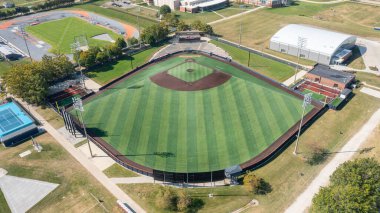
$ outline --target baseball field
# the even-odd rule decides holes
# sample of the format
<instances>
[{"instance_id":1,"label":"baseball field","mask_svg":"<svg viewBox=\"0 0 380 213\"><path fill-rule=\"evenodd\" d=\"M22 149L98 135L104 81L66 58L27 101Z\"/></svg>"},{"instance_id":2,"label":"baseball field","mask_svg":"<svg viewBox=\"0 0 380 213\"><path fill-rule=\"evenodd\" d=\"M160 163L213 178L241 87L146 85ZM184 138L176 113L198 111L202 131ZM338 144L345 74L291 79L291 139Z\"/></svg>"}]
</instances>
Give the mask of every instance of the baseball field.
<instances>
[{"instance_id":1,"label":"baseball field","mask_svg":"<svg viewBox=\"0 0 380 213\"><path fill-rule=\"evenodd\" d=\"M258 155L292 127L301 118L302 108L302 100L285 91L247 73L229 64L205 56L188 54L176 56L156 63L111 86L84 102L84 120L91 135L102 139L127 158L142 165L158 170L173 172L204 172L220 170L242 163ZM71 115L77 116L76 110L71 110ZM309 106L308 111L313 108Z\"/></svg>"},{"instance_id":2,"label":"baseball field","mask_svg":"<svg viewBox=\"0 0 380 213\"><path fill-rule=\"evenodd\" d=\"M32 26L28 26L26 29L27 32L47 43L51 45L53 50L59 51L66 54L71 53L71 45L74 41L74 38L78 36L84 36L87 38L89 46L104 46L111 43L107 41L91 38L94 36L104 34L108 34L114 41L119 36L114 32L110 30L100 26L94 25L83 20L79 18L72 17L68 17L63 19L52 21L47 22Z\"/></svg>"}]
</instances>

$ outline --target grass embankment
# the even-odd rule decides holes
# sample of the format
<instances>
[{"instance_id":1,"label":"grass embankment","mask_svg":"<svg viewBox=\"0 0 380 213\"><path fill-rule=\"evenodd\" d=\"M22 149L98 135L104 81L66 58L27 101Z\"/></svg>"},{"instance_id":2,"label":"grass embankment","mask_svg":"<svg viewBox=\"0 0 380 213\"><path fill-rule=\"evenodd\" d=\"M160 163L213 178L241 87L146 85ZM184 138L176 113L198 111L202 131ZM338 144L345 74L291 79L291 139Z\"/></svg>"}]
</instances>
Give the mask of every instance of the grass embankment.
<instances>
[{"instance_id":1,"label":"grass embankment","mask_svg":"<svg viewBox=\"0 0 380 213\"><path fill-rule=\"evenodd\" d=\"M362 82L364 82L368 84L373 86L378 87L380 88L380 76L378 76L373 74L358 72L356 74L356 78Z\"/></svg>"},{"instance_id":2,"label":"grass embankment","mask_svg":"<svg viewBox=\"0 0 380 213\"><path fill-rule=\"evenodd\" d=\"M329 160L334 156L334 152L339 151L342 146L353 136L376 110L380 107L380 103L376 98L357 92L356 96L340 111L328 111L320 118L307 130L301 135L299 143L299 154L297 157L293 155L294 143L290 146L280 155L268 164L260 169L256 170L256 174L262 177L272 185L273 190L269 195L256 197L261 204L257 207L252 208L252 211L259 212L280 212L293 202L296 197L308 186L313 179L327 163L327 160L322 164L314 166L310 166L305 162L305 158L311 155L317 147L327 149L331 153L328 159ZM365 110L362 109L365 105Z\"/></svg>"},{"instance_id":3,"label":"grass embankment","mask_svg":"<svg viewBox=\"0 0 380 213\"><path fill-rule=\"evenodd\" d=\"M142 65L148 61L152 57L154 53L158 51L162 46L157 47L153 47L149 49L134 55L130 56L126 56L117 61L109 63L103 66L94 69L90 71L86 72L86 77L87 76L101 85L103 85L112 80L124 74L130 72L134 68Z\"/></svg>"},{"instance_id":4,"label":"grass embankment","mask_svg":"<svg viewBox=\"0 0 380 213\"><path fill-rule=\"evenodd\" d=\"M4 195L0 189L0 212L3 213L11 213L11 211L4 196Z\"/></svg>"},{"instance_id":5,"label":"grass embankment","mask_svg":"<svg viewBox=\"0 0 380 213\"><path fill-rule=\"evenodd\" d=\"M315 4L303 2L296 2L296 5L283 8L268 8L257 11L238 18L232 19L213 25L215 32L223 36L223 38L239 43L240 23L242 24L242 44L257 49L262 49L267 52L293 61L297 61L296 57L269 50L268 48L270 39L279 29L288 24L305 24L350 34L366 37L380 38L380 34L373 29L374 26L380 25L380 7L376 6L366 5L354 3L326 4ZM304 60L301 64L305 64Z\"/></svg>"},{"instance_id":6,"label":"grass embankment","mask_svg":"<svg viewBox=\"0 0 380 213\"><path fill-rule=\"evenodd\" d=\"M249 67L258 72L262 74L278 81L282 82L294 75L294 68L286 64L281 63L264 57L251 52L250 57ZM218 41L213 40L210 42L225 50L232 58L234 60L247 67L249 58L248 52L240 49Z\"/></svg>"},{"instance_id":7,"label":"grass embankment","mask_svg":"<svg viewBox=\"0 0 380 213\"><path fill-rule=\"evenodd\" d=\"M192 206L189 212L200 212L198 213L207 212L231 212L247 204L252 200L253 196L252 194L247 192L242 186L233 186L229 187L200 188L193 188L183 189L189 193L193 200ZM163 210L157 209L154 203L158 191L160 186L157 184L130 184L126 185L119 185L120 187L148 212L167 213L172 211ZM215 194L213 198L209 198L207 195L211 193ZM177 188L171 188L175 191L180 190Z\"/></svg>"},{"instance_id":8,"label":"grass embankment","mask_svg":"<svg viewBox=\"0 0 380 213\"><path fill-rule=\"evenodd\" d=\"M64 126L64 122L63 120L53 109L49 108L42 108L40 107L36 109L37 113L38 113L43 116L44 119L49 123L56 129L58 129Z\"/></svg>"},{"instance_id":9,"label":"grass embankment","mask_svg":"<svg viewBox=\"0 0 380 213\"><path fill-rule=\"evenodd\" d=\"M46 22L38 25L32 26L28 26L26 29L27 32L50 44L52 47L52 51L56 51L67 54L71 52L71 45L75 39L75 37L85 35L88 41L88 46L97 46L101 47L112 43L110 42L92 38L94 36L102 34L108 34L115 41L119 36L114 32L106 28L90 24L86 21L73 17L69 17L64 19Z\"/></svg>"},{"instance_id":10,"label":"grass embankment","mask_svg":"<svg viewBox=\"0 0 380 213\"><path fill-rule=\"evenodd\" d=\"M103 205L108 212L121 212L117 206L116 200L105 188L68 153L48 134L44 134L34 139L43 146L43 151L39 153L33 150L31 155L21 158L18 156L21 152L32 149L31 141L28 141L15 147L0 150L0 158L3 159L0 163L0 167L6 169L9 175L40 180L60 184L57 188L32 208L29 212L104 212ZM103 201L99 205L97 199Z\"/></svg>"},{"instance_id":11,"label":"grass embankment","mask_svg":"<svg viewBox=\"0 0 380 213\"><path fill-rule=\"evenodd\" d=\"M140 175L136 174L136 173L124 168L118 164L116 163L114 164L103 171L106 176L110 178L128 177L137 177Z\"/></svg>"}]
</instances>

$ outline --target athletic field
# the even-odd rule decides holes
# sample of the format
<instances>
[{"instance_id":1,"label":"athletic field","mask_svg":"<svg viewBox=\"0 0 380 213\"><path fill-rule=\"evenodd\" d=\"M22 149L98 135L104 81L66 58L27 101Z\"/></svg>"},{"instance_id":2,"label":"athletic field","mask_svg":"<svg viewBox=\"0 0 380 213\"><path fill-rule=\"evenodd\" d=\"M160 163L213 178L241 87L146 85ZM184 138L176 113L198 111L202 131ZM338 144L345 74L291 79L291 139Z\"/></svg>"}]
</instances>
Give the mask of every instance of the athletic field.
<instances>
[{"instance_id":1,"label":"athletic field","mask_svg":"<svg viewBox=\"0 0 380 213\"><path fill-rule=\"evenodd\" d=\"M300 119L302 110L302 100L246 73L230 65L204 56L194 55L184 55L171 58L148 67L125 80L111 87L88 101L84 105L84 119L90 133L94 136L100 137L129 159L142 165L158 170L173 172L204 172L220 170L242 163L258 155L286 132ZM157 84L154 79L162 79L166 84L171 78L173 84L182 84L183 88L189 87L189 91L180 91L166 88ZM212 88L197 90L193 87L200 88L205 85ZM216 79L216 82L208 82L208 79ZM70 111L72 115L76 116L75 111ZM223 81L217 80L223 77Z\"/></svg>"},{"instance_id":2,"label":"athletic field","mask_svg":"<svg viewBox=\"0 0 380 213\"><path fill-rule=\"evenodd\" d=\"M102 34L107 34L114 40L119 36L111 30L95 25L89 23L79 18L71 17L53 21L46 22L36 25L27 27L26 31L32 35L51 45L53 50L57 50L63 53L71 53L71 45L74 41L74 38L77 36L86 35L89 45L90 46L104 46L111 43L107 41L100 40L91 38L94 36Z\"/></svg>"}]
</instances>

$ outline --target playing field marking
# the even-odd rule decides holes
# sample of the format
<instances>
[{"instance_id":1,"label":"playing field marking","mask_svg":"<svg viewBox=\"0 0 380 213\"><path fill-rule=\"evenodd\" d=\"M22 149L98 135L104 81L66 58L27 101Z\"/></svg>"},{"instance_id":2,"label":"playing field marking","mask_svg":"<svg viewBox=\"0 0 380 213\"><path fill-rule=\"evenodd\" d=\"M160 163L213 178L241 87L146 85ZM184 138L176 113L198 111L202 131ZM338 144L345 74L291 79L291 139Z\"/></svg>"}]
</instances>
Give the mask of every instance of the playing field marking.
<instances>
[{"instance_id":1,"label":"playing field marking","mask_svg":"<svg viewBox=\"0 0 380 213\"><path fill-rule=\"evenodd\" d=\"M66 25L63 33L58 43L58 47L61 47L61 45L65 36L66 36L66 34L72 23L74 19L70 19L70 22Z\"/></svg>"},{"instance_id":2,"label":"playing field marking","mask_svg":"<svg viewBox=\"0 0 380 213\"><path fill-rule=\"evenodd\" d=\"M214 13L223 18L227 18L226 17L220 14L215 11L211 11Z\"/></svg>"}]
</instances>

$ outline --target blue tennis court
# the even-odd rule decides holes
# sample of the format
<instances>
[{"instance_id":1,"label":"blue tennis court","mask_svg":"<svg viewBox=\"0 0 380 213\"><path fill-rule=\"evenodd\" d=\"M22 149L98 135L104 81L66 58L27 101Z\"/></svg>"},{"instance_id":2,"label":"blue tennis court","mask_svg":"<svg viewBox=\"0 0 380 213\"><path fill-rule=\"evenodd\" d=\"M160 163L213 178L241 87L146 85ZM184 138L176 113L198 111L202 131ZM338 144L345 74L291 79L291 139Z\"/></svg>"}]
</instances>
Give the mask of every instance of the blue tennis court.
<instances>
[{"instance_id":1,"label":"blue tennis court","mask_svg":"<svg viewBox=\"0 0 380 213\"><path fill-rule=\"evenodd\" d=\"M0 137L3 137L14 132L32 124L33 124L33 120L27 115L28 114L16 104L12 102L11 102L1 105L0 106Z\"/></svg>"}]
</instances>

